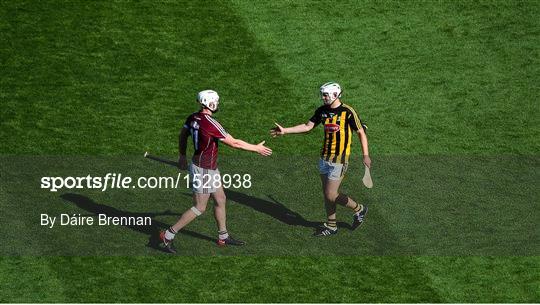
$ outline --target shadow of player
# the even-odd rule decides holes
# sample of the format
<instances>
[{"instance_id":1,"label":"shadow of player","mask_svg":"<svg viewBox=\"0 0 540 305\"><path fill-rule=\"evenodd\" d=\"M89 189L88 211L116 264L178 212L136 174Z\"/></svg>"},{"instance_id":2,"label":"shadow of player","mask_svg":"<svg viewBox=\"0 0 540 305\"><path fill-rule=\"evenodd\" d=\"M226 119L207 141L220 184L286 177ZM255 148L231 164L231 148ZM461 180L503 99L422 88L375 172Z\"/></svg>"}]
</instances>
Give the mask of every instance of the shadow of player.
<instances>
[{"instance_id":1,"label":"shadow of player","mask_svg":"<svg viewBox=\"0 0 540 305\"><path fill-rule=\"evenodd\" d=\"M278 201L271 195L267 195L270 201L255 197L231 190L227 189L225 191L227 198L235 202L249 207L257 211L268 215L279 221L288 225L301 226L314 229L321 226L321 222L308 221L298 213L288 208L282 203ZM349 224L342 222L338 222L337 226L351 229Z\"/></svg>"},{"instance_id":2,"label":"shadow of player","mask_svg":"<svg viewBox=\"0 0 540 305\"><path fill-rule=\"evenodd\" d=\"M132 230L148 235L149 239L147 246L156 250L165 251L160 246L159 233L160 229L164 229L170 226L160 221L155 220L155 216L164 216L168 215L179 216L181 215L167 211L160 213L154 213L150 212L140 213L130 212L121 210L102 204L97 203L85 196L72 193L67 193L60 196L60 198L73 203L78 207L91 213L96 215L100 214L104 214L110 217L150 217L152 220L151 225L147 226L129 225L123 225ZM217 240L202 234L188 230L182 229L180 232L181 234L208 241L214 242Z\"/></svg>"},{"instance_id":3,"label":"shadow of player","mask_svg":"<svg viewBox=\"0 0 540 305\"><path fill-rule=\"evenodd\" d=\"M285 224L295 226L299 226L316 229L323 224L320 222L308 221L298 213L288 208L282 203L278 201L271 195L267 195L271 201L244 194L233 190L226 189L225 191L227 199L237 203L251 208L259 212L267 215ZM341 227L351 229L350 223L338 222L338 226ZM192 196L188 193L182 193L187 196Z\"/></svg>"},{"instance_id":4,"label":"shadow of player","mask_svg":"<svg viewBox=\"0 0 540 305\"><path fill-rule=\"evenodd\" d=\"M226 189L225 192L228 199L235 202L243 205L270 216L279 221L288 225L301 226L314 229L321 226L323 222L315 222L306 220L304 217L288 208L282 203L276 200L270 195L268 195L271 201L259 198L228 189ZM146 157L155 161L177 167L178 163L174 161L154 156L148 156ZM351 230L350 224L342 222L337 222L338 227L342 227ZM193 196L189 193L182 193L187 196Z\"/></svg>"}]
</instances>

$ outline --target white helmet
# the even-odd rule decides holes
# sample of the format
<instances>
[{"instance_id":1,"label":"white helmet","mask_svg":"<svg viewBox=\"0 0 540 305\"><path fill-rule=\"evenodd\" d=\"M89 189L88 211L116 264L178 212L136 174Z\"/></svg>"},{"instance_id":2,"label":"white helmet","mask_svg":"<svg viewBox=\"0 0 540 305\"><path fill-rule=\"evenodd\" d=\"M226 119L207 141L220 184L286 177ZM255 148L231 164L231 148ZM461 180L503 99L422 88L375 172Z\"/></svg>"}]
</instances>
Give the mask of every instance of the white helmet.
<instances>
[{"instance_id":1,"label":"white helmet","mask_svg":"<svg viewBox=\"0 0 540 305\"><path fill-rule=\"evenodd\" d=\"M341 97L341 94L342 90L339 84L334 82L330 82L323 84L320 88L320 96L323 101L324 104L329 105L333 103L336 99ZM331 99L327 101L323 99L323 95L328 95Z\"/></svg>"},{"instance_id":2,"label":"white helmet","mask_svg":"<svg viewBox=\"0 0 540 305\"><path fill-rule=\"evenodd\" d=\"M210 90L206 90L199 92L197 96L197 100L199 103L213 112L216 112L218 108L219 102L219 96L216 91Z\"/></svg>"}]
</instances>

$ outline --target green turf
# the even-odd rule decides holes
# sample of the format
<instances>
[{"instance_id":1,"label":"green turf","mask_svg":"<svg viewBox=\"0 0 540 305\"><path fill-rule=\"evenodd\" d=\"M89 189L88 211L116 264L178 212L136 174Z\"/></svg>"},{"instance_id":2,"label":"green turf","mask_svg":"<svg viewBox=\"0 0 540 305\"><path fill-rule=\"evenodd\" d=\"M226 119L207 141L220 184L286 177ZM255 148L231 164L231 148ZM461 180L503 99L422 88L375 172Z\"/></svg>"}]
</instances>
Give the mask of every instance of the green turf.
<instances>
[{"instance_id":1,"label":"green turf","mask_svg":"<svg viewBox=\"0 0 540 305\"><path fill-rule=\"evenodd\" d=\"M235 258L170 258L166 260L149 257L134 257L129 260L109 257L95 258L20 258L0 261L4 270L13 272L0 284L4 292L0 300L16 300L22 302L36 301L35 291L40 291L39 300L46 302L101 302L105 300L114 300L120 302L371 302L476 302L480 299L486 302L531 302L538 299L538 282L532 272L537 271L539 265L525 258L496 258L492 257L472 258L430 257L347 257L337 259L330 257L302 257L282 258L268 257L255 259ZM21 281L20 273L29 273L36 282L29 294L19 294L16 290L26 282ZM463 275L458 270L474 268L474 272ZM166 285L175 289L164 289Z\"/></svg>"},{"instance_id":2,"label":"green turf","mask_svg":"<svg viewBox=\"0 0 540 305\"><path fill-rule=\"evenodd\" d=\"M2 232L4 236L0 261L0 302L534 302L540 302L537 214L538 153L540 149L539 94L540 3L535 1L339 2L329 6L307 1L255 3L245 1L217 2L99 2L20 1L0 3L0 111ZM345 230L333 240L310 243L308 228L288 225L253 206L231 203L230 226L256 242L249 248L221 252L197 233L214 238L210 213L188 228L192 234L182 235L186 248L201 256L171 258L144 246L146 233L117 226L106 232L77 227L70 234L34 228L41 211L92 213L64 198L39 189L38 176L91 171L105 173L121 169L133 174L174 172L171 168L139 159L145 149L164 156L175 155L177 131L186 115L196 110L195 93L212 87L222 96L221 112L216 116L233 135L253 142L265 139L274 119L286 125L305 122L318 105L317 86L329 80L339 81L345 89L344 100L356 108L369 127L370 146L373 157L376 188L369 192L361 190L353 167L343 189L374 205L364 227L354 235ZM269 195L311 222L323 217L316 174L302 176L308 169L297 170L281 161L290 155L307 165L320 146L321 129L304 136L292 136L268 141L276 156L258 167L243 165L258 175L278 176L236 196L239 201L254 203L256 197L272 203ZM183 191L118 192L72 191L76 195L118 210L146 213L180 212L190 204ZM98 251L116 242L107 255L132 251L135 256L56 257L54 253L84 246ZM231 159L237 152L224 148L223 168L234 168ZM264 244L266 227L280 236ZM441 249L452 249L463 256L439 256ZM411 250L423 250L413 256L372 256L380 254L399 255ZM165 225L174 221L174 214L158 216ZM79 156L98 156L99 164L88 159ZM362 256L349 252L360 246ZM278 243L291 241L284 250ZM457 240L462 232L466 240Z\"/></svg>"}]
</instances>

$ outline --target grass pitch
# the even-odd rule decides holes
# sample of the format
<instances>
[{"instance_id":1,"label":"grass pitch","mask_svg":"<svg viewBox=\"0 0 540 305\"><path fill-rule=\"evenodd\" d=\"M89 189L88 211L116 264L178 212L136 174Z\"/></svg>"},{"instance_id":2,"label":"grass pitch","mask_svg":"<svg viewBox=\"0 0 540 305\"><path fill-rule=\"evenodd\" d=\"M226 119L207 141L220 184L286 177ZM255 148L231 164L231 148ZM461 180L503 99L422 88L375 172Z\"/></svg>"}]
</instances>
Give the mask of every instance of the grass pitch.
<instances>
[{"instance_id":1,"label":"grass pitch","mask_svg":"<svg viewBox=\"0 0 540 305\"><path fill-rule=\"evenodd\" d=\"M240 1L207 3L191 2L17 2L0 4L0 78L2 161L0 204L3 210L0 295L1 302L534 302L540 301L538 213L538 154L540 147L539 83L540 7L539 2L463 1L390 3L343 1L323 9L308 1L256 4ZM229 192L230 229L252 242L245 248L217 249L212 243L215 233L210 213L189 226L179 240L183 256L169 257L147 246L148 232L123 227L46 230L37 225L39 213L91 213L97 208L136 213L157 213L156 221L167 226L190 204L185 190L107 192L66 190L53 194L39 188L39 176L122 171L136 175L173 175L175 169L140 158L145 149L166 157L175 156L177 133L186 115L198 109L194 99L197 91L213 87L222 96L221 112L216 116L234 136L254 142L266 139L275 152L273 159L262 160L223 148L222 169L252 171L256 183L252 189ZM317 86L329 80L339 81L345 89L344 101L354 107L368 124L375 188L371 191L360 188L359 162L354 163L342 188L371 207L365 226L353 233L344 227L335 239L319 240L310 239L311 224L324 219L315 165L321 139L320 129L305 135L268 140L267 132L274 120L288 126L306 121L318 105ZM349 213L339 209L340 221L348 222Z\"/></svg>"}]
</instances>

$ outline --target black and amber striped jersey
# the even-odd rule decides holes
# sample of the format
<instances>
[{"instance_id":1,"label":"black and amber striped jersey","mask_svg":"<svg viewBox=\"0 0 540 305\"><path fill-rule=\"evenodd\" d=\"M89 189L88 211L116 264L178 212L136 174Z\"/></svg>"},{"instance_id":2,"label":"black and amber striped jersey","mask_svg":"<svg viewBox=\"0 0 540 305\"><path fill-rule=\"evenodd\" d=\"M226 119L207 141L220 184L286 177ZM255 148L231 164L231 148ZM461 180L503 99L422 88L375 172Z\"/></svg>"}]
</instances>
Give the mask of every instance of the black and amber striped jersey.
<instances>
[{"instance_id":1,"label":"black and amber striped jersey","mask_svg":"<svg viewBox=\"0 0 540 305\"><path fill-rule=\"evenodd\" d=\"M343 164L348 162L349 157L351 150L352 137L363 125L359 117L353 108L343 103L335 109L325 105L318 108L310 119L316 125L323 124L324 128L324 140L321 152L321 158L330 162Z\"/></svg>"}]
</instances>

